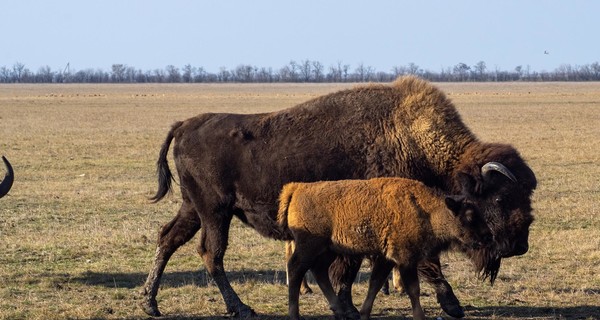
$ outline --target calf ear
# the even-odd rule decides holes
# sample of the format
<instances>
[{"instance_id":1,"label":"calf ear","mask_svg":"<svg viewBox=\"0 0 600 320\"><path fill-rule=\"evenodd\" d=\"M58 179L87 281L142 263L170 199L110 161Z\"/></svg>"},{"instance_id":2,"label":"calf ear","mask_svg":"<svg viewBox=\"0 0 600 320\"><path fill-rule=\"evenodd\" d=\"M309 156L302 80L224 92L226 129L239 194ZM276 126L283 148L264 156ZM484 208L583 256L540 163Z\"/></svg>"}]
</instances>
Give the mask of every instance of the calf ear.
<instances>
[{"instance_id":1,"label":"calf ear","mask_svg":"<svg viewBox=\"0 0 600 320\"><path fill-rule=\"evenodd\" d=\"M455 216L457 216L460 214L463 201L464 201L464 197L462 196L456 195L452 195L450 196L446 196L445 199L445 203L447 207L448 208L452 211Z\"/></svg>"}]
</instances>

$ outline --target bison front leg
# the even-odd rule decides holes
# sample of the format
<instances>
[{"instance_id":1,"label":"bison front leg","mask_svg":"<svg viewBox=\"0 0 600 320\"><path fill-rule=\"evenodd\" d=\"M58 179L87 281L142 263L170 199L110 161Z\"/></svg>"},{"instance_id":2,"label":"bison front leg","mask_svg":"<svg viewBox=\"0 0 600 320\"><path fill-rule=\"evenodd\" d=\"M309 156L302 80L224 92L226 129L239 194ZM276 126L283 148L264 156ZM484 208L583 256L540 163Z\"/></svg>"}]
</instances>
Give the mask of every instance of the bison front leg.
<instances>
[{"instance_id":1,"label":"bison front leg","mask_svg":"<svg viewBox=\"0 0 600 320\"><path fill-rule=\"evenodd\" d=\"M362 257L358 256L344 256L340 255L334 260L329 269L329 276L333 285L336 290L340 301L347 309L351 311L353 318L361 318L358 310L354 305L352 299L352 285L360 269L362 261Z\"/></svg>"},{"instance_id":2,"label":"bison front leg","mask_svg":"<svg viewBox=\"0 0 600 320\"><path fill-rule=\"evenodd\" d=\"M142 290L142 300L141 307L146 314L153 316L161 316L159 311L156 299L162 275L167 264L173 253L182 245L189 241L201 227L200 220L196 212L189 202L184 202L177 215L174 219L167 224L163 226L159 234L153 268L150 272Z\"/></svg>"},{"instance_id":3,"label":"bison front leg","mask_svg":"<svg viewBox=\"0 0 600 320\"><path fill-rule=\"evenodd\" d=\"M432 257L420 263L418 267L419 275L425 279L429 283L433 286L435 291L438 302L444 311L449 315L455 318L461 318L465 315L458 299L453 292L452 288L446 280L441 270L441 264L438 256Z\"/></svg>"},{"instance_id":4,"label":"bison front leg","mask_svg":"<svg viewBox=\"0 0 600 320\"><path fill-rule=\"evenodd\" d=\"M224 300L228 313L241 318L248 318L256 315L254 311L248 306L242 302L237 294L231 286L224 269L223 258L227 248L229 228L232 216L223 212L213 211L211 215L203 216L202 219L203 226L200 241L198 248L198 252L202 257L208 272L217 285Z\"/></svg>"}]
</instances>

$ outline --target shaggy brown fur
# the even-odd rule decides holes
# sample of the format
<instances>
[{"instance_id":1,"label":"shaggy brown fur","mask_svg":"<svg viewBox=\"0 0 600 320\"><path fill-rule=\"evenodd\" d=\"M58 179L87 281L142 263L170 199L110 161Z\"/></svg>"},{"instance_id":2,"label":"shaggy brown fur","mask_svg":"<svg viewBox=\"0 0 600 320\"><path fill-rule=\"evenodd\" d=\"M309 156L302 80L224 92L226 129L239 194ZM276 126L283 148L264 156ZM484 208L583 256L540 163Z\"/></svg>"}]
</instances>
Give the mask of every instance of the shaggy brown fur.
<instances>
[{"instance_id":1,"label":"shaggy brown fur","mask_svg":"<svg viewBox=\"0 0 600 320\"><path fill-rule=\"evenodd\" d=\"M11 165L7 159L3 156L2 155L2 159L6 167L6 173L4 178L0 184L0 198L1 198L7 194L11 188L14 180L14 173Z\"/></svg>"},{"instance_id":2,"label":"shaggy brown fur","mask_svg":"<svg viewBox=\"0 0 600 320\"><path fill-rule=\"evenodd\" d=\"M375 256L368 294L360 313L363 320L369 318L375 296L394 265L399 269L413 308L414 319L425 319L419 300L419 284L417 276L417 267L420 261L431 256L436 257L453 243L471 247L482 247L492 242L492 235L479 210L478 204L464 197L445 197L418 181L399 178L376 178L369 180L352 180L306 183L291 183L284 186L280 198L278 222L285 231L292 234L296 248L288 263L290 274L289 297L289 314L292 319L299 319L298 300L301 280L308 269L312 270L337 317L352 316L338 301L328 277L328 265L322 262L337 254L348 255Z\"/></svg>"},{"instance_id":3,"label":"shaggy brown fur","mask_svg":"<svg viewBox=\"0 0 600 320\"><path fill-rule=\"evenodd\" d=\"M224 298L228 311L243 316L252 314L252 310L240 300L228 281L223 264L231 218L236 216L263 235L277 239L288 240L276 227L277 201L280 188L287 182L309 182L325 180L361 179L383 176L408 177L455 194L456 181L461 172L465 172L479 189L478 197L491 201L500 197L505 205L502 214L486 217L497 239L496 246L479 250L465 249L484 269L500 265L488 261L526 252L527 234L531 218L530 196L536 183L533 173L515 150L507 145L480 143L463 123L455 108L443 93L426 81L413 77L399 79L391 85L373 85L340 91L311 100L289 109L263 114L203 114L175 124L167 135L158 159L159 187L153 200L158 201L168 193L171 187L171 174L167 161L167 154L172 141L174 158L180 181L183 201L178 214L161 229L153 267L144 286L142 307L150 315L159 315L156 298L162 274L171 255L201 229L198 251ZM442 308L452 315L461 316L463 311L442 273L438 258L432 258L421 265L420 272L434 287ZM342 257L331 266L332 277L345 303L352 305L349 288L360 265L360 259ZM519 180L516 184L495 173L485 182L479 169L489 161L502 162Z\"/></svg>"}]
</instances>

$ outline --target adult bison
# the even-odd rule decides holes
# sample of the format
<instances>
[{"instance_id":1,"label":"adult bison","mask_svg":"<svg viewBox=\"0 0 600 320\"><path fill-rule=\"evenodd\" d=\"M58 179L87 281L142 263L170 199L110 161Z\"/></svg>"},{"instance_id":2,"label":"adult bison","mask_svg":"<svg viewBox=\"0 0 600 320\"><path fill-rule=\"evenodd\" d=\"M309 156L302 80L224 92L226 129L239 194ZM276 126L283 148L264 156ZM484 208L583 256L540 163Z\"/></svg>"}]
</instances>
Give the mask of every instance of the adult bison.
<instances>
[{"instance_id":1,"label":"adult bison","mask_svg":"<svg viewBox=\"0 0 600 320\"><path fill-rule=\"evenodd\" d=\"M154 201L162 199L170 190L172 178L166 155L174 138L173 154L179 177L183 201L178 213L159 233L154 265L144 285L142 308L150 315L160 315L156 299L161 277L171 255L201 229L198 251L222 295L228 311L243 317L253 314L253 310L241 301L227 278L223 264L231 219L235 216L264 236L289 241L277 228L278 195L282 186L291 181L304 182L396 176L415 179L451 193L460 193L460 180L469 177L476 196L502 207L502 215L484 213L494 236L494 246L477 250L462 248L481 271L493 281L498 271L501 258L524 254L528 249L528 230L532 221L530 196L537 183L534 174L514 148L508 145L480 142L464 124L452 103L441 91L427 82L413 76L397 79L392 85L371 85L329 94L278 112L248 115L236 114L203 114L174 124L162 146L157 164L159 185ZM435 288L438 300L445 312L457 317L464 315L458 300L441 272L439 257L435 257L420 265L420 274ZM355 309L351 302L350 288L360 265L360 258L341 257L330 269L332 279L339 290L340 300ZM492 166L488 162L501 164Z\"/></svg>"},{"instance_id":2,"label":"adult bison","mask_svg":"<svg viewBox=\"0 0 600 320\"><path fill-rule=\"evenodd\" d=\"M13 169L11 165L7 159L3 156L2 155L2 159L6 167L6 171L7 171L4 178L0 184L0 198L1 198L7 194L11 188L14 180L14 174Z\"/></svg>"}]
</instances>

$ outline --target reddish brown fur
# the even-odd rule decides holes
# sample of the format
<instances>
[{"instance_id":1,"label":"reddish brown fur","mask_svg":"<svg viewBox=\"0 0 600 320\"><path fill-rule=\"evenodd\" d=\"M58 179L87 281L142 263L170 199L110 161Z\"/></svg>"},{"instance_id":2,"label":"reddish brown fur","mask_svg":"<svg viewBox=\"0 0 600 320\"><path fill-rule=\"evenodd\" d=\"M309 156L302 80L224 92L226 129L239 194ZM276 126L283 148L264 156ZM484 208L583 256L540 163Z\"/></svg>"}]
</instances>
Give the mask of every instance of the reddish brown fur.
<instances>
[{"instance_id":1,"label":"reddish brown fur","mask_svg":"<svg viewBox=\"0 0 600 320\"><path fill-rule=\"evenodd\" d=\"M178 214L160 232L154 265L143 288L143 308L148 314L159 315L156 299L162 273L171 255L201 229L198 250L221 292L229 311L243 316L252 314L251 309L240 300L227 279L223 263L231 218L236 216L263 235L282 240L288 239L276 227L277 201L280 188L289 181L308 182L324 180L363 179L382 176L395 176L411 178L453 193L460 174L467 174L477 188L478 197L491 201L500 194L508 205L500 212L486 213L497 239L497 246L484 250L465 249L484 269L498 266L501 257L525 253L527 244L527 233L531 219L530 196L535 184L535 175L511 146L480 143L463 123L455 108L442 92L427 82L414 77L406 77L388 85L373 85L332 93L278 112L248 115L236 114L204 114L176 123L168 133L158 158L159 188L154 200L159 201L171 189L171 173L166 159L169 147L173 141L173 154L180 181L183 201ZM438 258L433 258L422 265L421 272L434 287L444 310L459 317L462 313L459 303L443 276ZM356 258L344 258L332 265L332 277L348 305L352 305L348 290L360 263ZM516 175L519 184L515 185L500 176L494 177L492 183L483 183L479 169L488 161L502 161Z\"/></svg>"},{"instance_id":2,"label":"reddish brown fur","mask_svg":"<svg viewBox=\"0 0 600 320\"><path fill-rule=\"evenodd\" d=\"M376 271L392 263L404 274L416 273L418 263L430 256L437 256L452 243L459 243L470 247L475 243L481 244L492 239L489 229L477 211L478 205L468 209L452 207L454 213L447 208L448 199L418 181L399 178L377 178L369 180L352 180L306 183L291 183L284 186L280 198L278 222L285 231L291 233L297 246L287 266L290 271L290 317L298 320L298 295L300 287L298 281L309 268L314 269L322 255L338 254L347 255L375 256L374 263L370 292L361 311L362 318L368 319L374 297L373 293L378 291L390 270L379 275ZM407 291L411 298L415 318L425 318L418 297L418 279L402 279L417 288L409 287ZM328 287L332 284L319 283L338 316L345 316L345 312Z\"/></svg>"}]
</instances>

